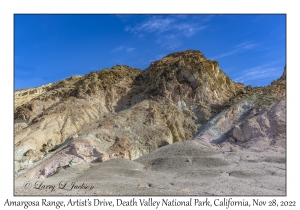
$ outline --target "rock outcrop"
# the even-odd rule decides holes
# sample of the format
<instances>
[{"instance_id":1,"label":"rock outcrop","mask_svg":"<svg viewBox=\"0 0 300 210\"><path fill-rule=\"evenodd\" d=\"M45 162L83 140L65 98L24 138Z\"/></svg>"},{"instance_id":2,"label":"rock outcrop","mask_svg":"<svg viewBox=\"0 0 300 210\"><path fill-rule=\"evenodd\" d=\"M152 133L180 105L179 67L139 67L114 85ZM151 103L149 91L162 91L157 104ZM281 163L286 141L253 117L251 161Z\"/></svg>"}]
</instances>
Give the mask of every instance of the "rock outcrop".
<instances>
[{"instance_id":1,"label":"rock outcrop","mask_svg":"<svg viewBox=\"0 0 300 210\"><path fill-rule=\"evenodd\" d=\"M40 159L50 152L55 150L68 139L83 129L88 127L99 120L104 119L114 112L114 107L118 107L121 99L130 91L134 91L136 87L136 77L140 74L141 70L131 68L127 66L116 66L111 69L106 69L97 73L93 72L83 77L72 77L48 86L47 90L25 103L15 107L15 167L16 171L29 166L39 159ZM30 149L35 155L33 160L31 156L24 156Z\"/></svg>"},{"instance_id":2,"label":"rock outcrop","mask_svg":"<svg viewBox=\"0 0 300 210\"><path fill-rule=\"evenodd\" d=\"M211 148L226 144L233 144L237 146L251 146L255 139L261 139L265 142L283 146L285 141L285 99L285 74L279 79L266 87L255 88L234 82L221 71L216 61L207 60L201 52L190 50L184 52L174 53L152 63L144 71L126 66L118 66L81 76L72 77L59 82L35 89L16 91L15 96L15 166L16 176L27 173L27 177L45 178L51 176L62 168L84 163L102 162L110 159L121 158L133 160L150 153L158 148L184 140L191 140L205 144Z\"/></svg>"},{"instance_id":3,"label":"rock outcrop","mask_svg":"<svg viewBox=\"0 0 300 210\"><path fill-rule=\"evenodd\" d=\"M226 102L224 110L209 121L204 128L200 130L198 134L192 139L197 141L206 142L212 144L218 144L226 142L239 143L244 143L243 146L247 142L254 142L258 142L261 140L267 142L265 146L259 148L262 149L266 149L270 144L274 144L276 142L284 148L285 148L286 122L286 81L284 75L281 78L271 83L269 86L257 88L247 87L242 90L236 95L228 101ZM280 143L278 143L276 139L280 139Z\"/></svg>"}]
</instances>

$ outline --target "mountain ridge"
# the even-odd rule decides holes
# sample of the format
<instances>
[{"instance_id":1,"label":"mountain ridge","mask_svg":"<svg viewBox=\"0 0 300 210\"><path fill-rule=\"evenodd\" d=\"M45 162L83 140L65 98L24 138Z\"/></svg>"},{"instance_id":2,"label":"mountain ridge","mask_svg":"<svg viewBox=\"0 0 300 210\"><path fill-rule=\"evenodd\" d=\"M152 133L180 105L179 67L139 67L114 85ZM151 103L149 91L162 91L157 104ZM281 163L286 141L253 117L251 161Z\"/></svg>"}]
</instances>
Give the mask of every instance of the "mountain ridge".
<instances>
[{"instance_id":1,"label":"mountain ridge","mask_svg":"<svg viewBox=\"0 0 300 210\"><path fill-rule=\"evenodd\" d=\"M56 173L57 169L64 166L84 163L101 162L116 158L136 159L150 153L160 147L185 140L200 139L199 133L208 135L205 139L220 138L204 131L215 116L220 120L216 124L225 125L230 116L235 120L227 122L241 123L235 113L244 105L233 108L235 104L242 103L243 99L253 104L243 111L239 116L247 115L254 109L258 111L268 106L285 95L285 69L283 76L268 86L259 88L246 87L242 84L233 82L224 72L220 70L218 62L207 60L200 51L189 50L170 54L157 61L151 63L147 69L142 70L120 65L78 77L72 77L58 82L34 89L16 91L14 116L15 122L15 170L17 174L30 172L32 177L49 177ZM229 136L237 138L237 127L233 135L234 127L213 127L222 135L227 132ZM34 168L30 168L36 162L53 153L51 157ZM230 110L222 119L217 117L226 109ZM68 139L71 140L66 147L55 153ZM63 160L57 160L63 156ZM222 137L222 141L227 139Z\"/></svg>"}]
</instances>

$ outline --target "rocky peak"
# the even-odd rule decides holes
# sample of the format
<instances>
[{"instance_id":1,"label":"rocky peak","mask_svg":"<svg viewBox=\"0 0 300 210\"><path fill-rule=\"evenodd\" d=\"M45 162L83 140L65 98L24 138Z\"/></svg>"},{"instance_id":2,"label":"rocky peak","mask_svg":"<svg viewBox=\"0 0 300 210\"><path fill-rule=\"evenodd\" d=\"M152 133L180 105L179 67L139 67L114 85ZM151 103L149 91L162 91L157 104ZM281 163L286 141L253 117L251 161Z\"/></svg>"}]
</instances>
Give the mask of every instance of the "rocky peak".
<instances>
[{"instance_id":1,"label":"rocky peak","mask_svg":"<svg viewBox=\"0 0 300 210\"><path fill-rule=\"evenodd\" d=\"M181 98L196 103L207 103L211 104L213 103L220 104L234 95L242 86L235 83L219 68L219 64L215 61L207 60L200 51L192 50L174 53L168 55L160 60L152 63L144 73L148 86L148 90L159 96L166 97L171 101L178 102Z\"/></svg>"},{"instance_id":2,"label":"rocky peak","mask_svg":"<svg viewBox=\"0 0 300 210\"><path fill-rule=\"evenodd\" d=\"M246 87L242 84L233 82L220 68L218 62L206 59L200 51L189 50L182 52L172 53L159 60L154 62L144 71L124 65L118 65L82 76L74 76L47 86L28 90L16 91L15 104L15 151L16 171L31 167L34 162L50 156L53 163L57 163L56 153L61 149L61 155L69 161L81 152L92 157L83 159L77 163L95 160L103 161L107 159L119 157L134 159L149 153L159 147L183 140L190 140L203 129L211 127L206 125L209 121L213 122L224 117L221 112L226 108L231 112L227 115L239 116L234 113L241 108L228 109L236 103L242 104L264 104L274 101L281 93L285 92L285 80L281 79L264 88L258 88ZM80 148L76 153L67 153L76 145ZM226 126L226 132L233 128ZM250 109L253 105L245 107ZM75 144L69 143L74 140ZM229 124L224 121L224 125ZM94 152L93 147L97 148Z\"/></svg>"},{"instance_id":3,"label":"rocky peak","mask_svg":"<svg viewBox=\"0 0 300 210\"><path fill-rule=\"evenodd\" d=\"M190 59L194 58L202 60L200 61L205 61L206 59L205 57L200 51L196 50L185 50L187 51L179 52L172 53L162 58L164 59L161 60L174 59L182 57L187 58L192 58Z\"/></svg>"},{"instance_id":4,"label":"rocky peak","mask_svg":"<svg viewBox=\"0 0 300 210\"><path fill-rule=\"evenodd\" d=\"M286 65L284 68L284 71L281 77L279 78L282 79L286 79Z\"/></svg>"}]
</instances>

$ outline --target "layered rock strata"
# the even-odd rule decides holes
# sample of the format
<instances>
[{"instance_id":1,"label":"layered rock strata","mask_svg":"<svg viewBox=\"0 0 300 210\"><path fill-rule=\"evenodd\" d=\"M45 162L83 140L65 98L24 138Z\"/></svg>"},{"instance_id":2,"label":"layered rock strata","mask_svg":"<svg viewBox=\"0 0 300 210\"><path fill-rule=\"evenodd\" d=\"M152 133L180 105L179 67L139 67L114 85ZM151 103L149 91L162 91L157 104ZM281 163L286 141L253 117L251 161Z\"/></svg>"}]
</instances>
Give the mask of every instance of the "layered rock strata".
<instances>
[{"instance_id":1,"label":"layered rock strata","mask_svg":"<svg viewBox=\"0 0 300 210\"><path fill-rule=\"evenodd\" d=\"M259 88L246 87L239 83L235 83L221 71L216 61L207 60L201 52L193 50L171 54L158 61L154 62L144 71L126 66L116 66L110 69L106 69L83 76L72 77L47 86L29 90L15 91L15 166L16 176L25 174L29 177L45 178L51 176L63 167L84 163L95 163L117 158L124 158L133 160L145 155L160 147L184 140L200 141L211 146L227 142L241 143L250 142L259 135L263 138L277 129L284 133L283 127L285 122L278 123L269 120L275 105L269 106L285 94L285 75L267 87ZM258 130L263 128L254 125L261 122L266 123L266 134L262 135ZM280 121L285 113L284 109L278 119ZM248 136L254 130L259 133ZM256 114L263 117L255 119ZM280 104L285 103L283 98ZM279 137L284 140L284 135Z\"/></svg>"}]
</instances>

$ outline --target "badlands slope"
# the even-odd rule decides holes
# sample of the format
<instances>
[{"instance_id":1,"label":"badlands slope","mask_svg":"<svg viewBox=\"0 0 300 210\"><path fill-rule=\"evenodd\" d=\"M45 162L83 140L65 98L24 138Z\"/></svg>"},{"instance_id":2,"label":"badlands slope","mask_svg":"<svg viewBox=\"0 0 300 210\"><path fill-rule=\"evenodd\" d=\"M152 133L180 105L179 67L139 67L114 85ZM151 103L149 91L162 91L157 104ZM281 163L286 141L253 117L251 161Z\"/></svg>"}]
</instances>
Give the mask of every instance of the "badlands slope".
<instances>
[{"instance_id":1,"label":"badlands slope","mask_svg":"<svg viewBox=\"0 0 300 210\"><path fill-rule=\"evenodd\" d=\"M221 71L216 61L207 60L201 52L190 50L168 55L162 59L154 62L144 71L126 66L116 66L111 69L106 69L83 76L76 76L51 84L31 89L24 89L15 92L15 195L63 194L68 195L286 195L286 90L285 69L282 77L265 87L252 88L239 83L235 83ZM59 189L59 184L62 180L95 186L88 190L68 190ZM56 187L55 191L33 189L24 189L23 184L28 180L33 183L41 180Z\"/></svg>"}]
</instances>

